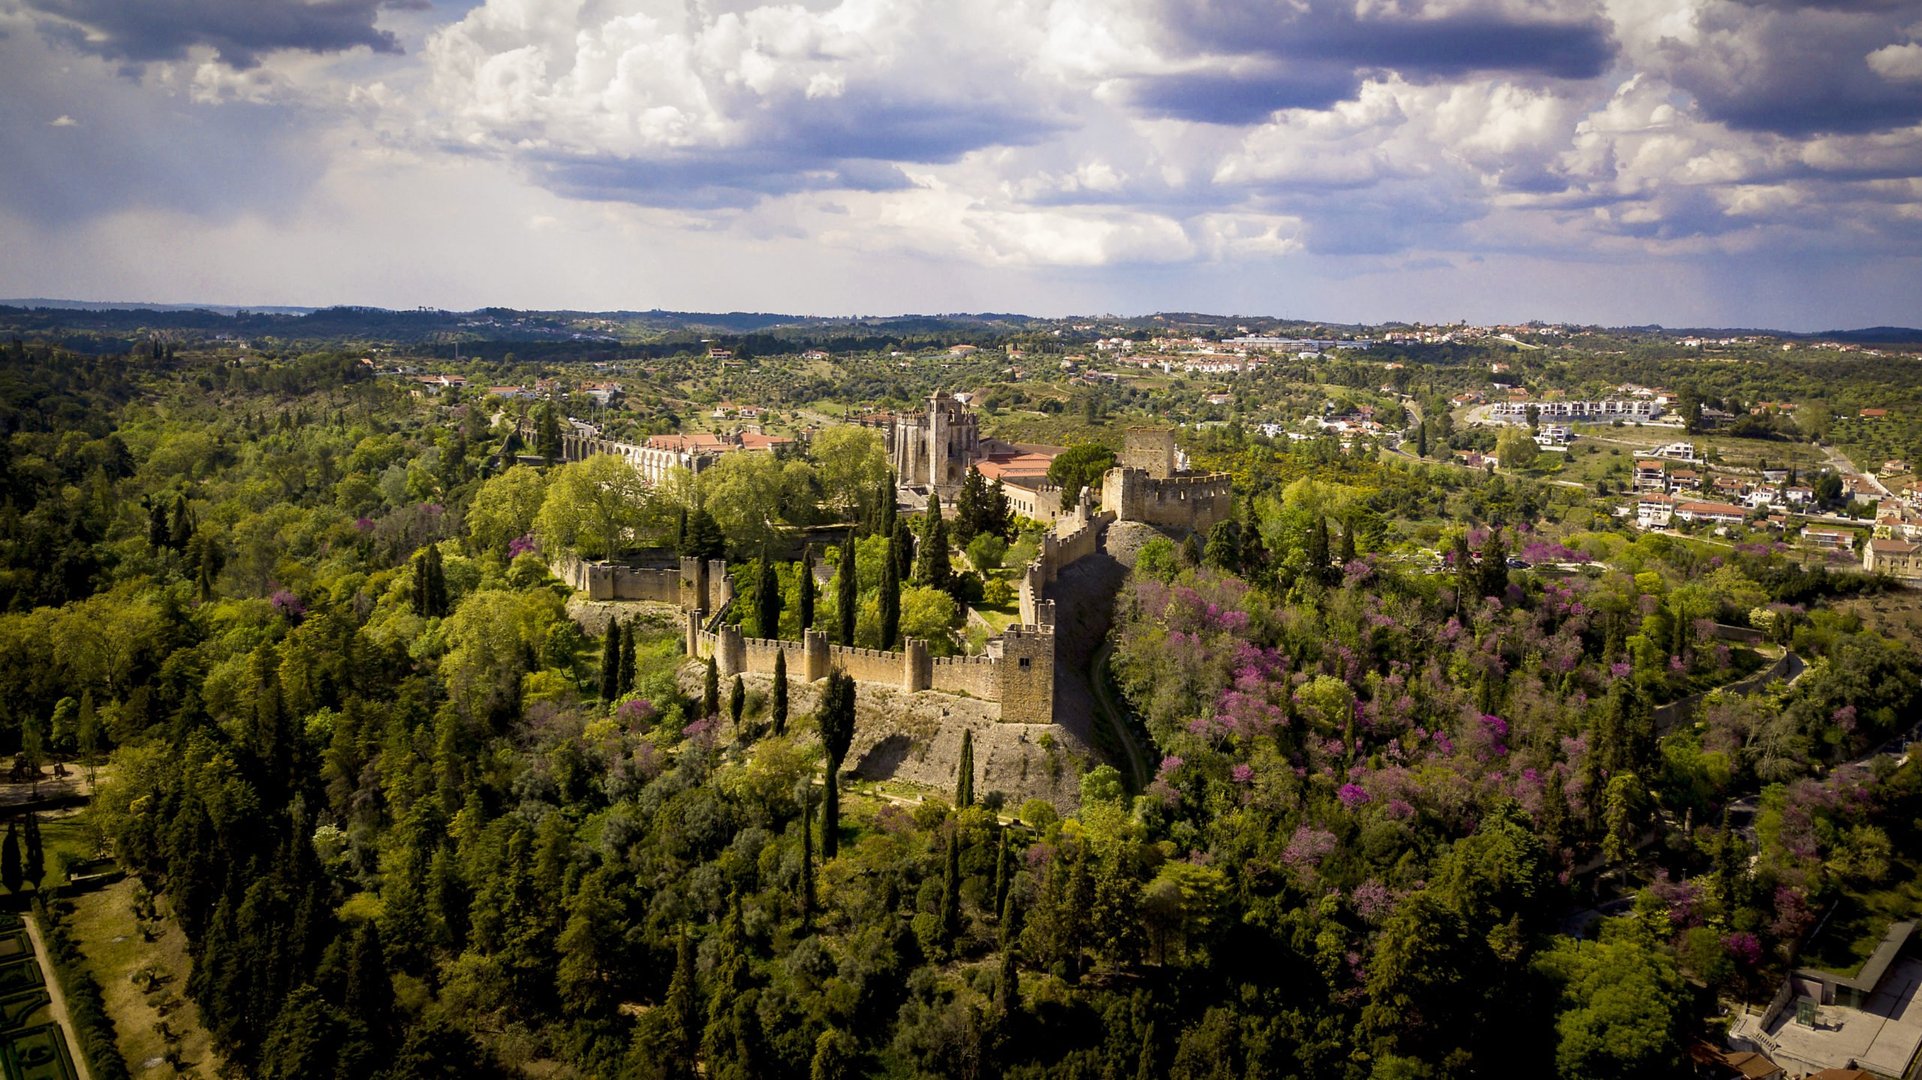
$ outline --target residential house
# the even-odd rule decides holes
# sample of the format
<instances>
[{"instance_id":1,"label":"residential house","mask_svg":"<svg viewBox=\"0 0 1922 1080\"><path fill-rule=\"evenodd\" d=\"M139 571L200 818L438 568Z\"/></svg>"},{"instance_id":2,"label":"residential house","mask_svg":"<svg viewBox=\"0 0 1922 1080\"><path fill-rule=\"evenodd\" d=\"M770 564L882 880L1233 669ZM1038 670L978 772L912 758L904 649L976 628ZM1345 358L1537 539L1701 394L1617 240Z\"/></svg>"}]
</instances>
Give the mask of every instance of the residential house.
<instances>
[{"instance_id":1,"label":"residential house","mask_svg":"<svg viewBox=\"0 0 1922 1080\"><path fill-rule=\"evenodd\" d=\"M1705 501L1686 501L1675 504L1674 516L1686 522L1699 523L1703 522L1720 525L1741 525L1746 518L1748 512L1742 507L1730 504Z\"/></svg>"},{"instance_id":2,"label":"residential house","mask_svg":"<svg viewBox=\"0 0 1922 1080\"><path fill-rule=\"evenodd\" d=\"M1668 487L1665 462L1658 459L1639 459L1635 462L1634 483L1635 490L1639 492L1668 492Z\"/></svg>"},{"instance_id":3,"label":"residential house","mask_svg":"<svg viewBox=\"0 0 1922 1080\"><path fill-rule=\"evenodd\" d=\"M1844 551L1852 549L1856 534L1850 530L1815 528L1805 528L1801 537L1805 544L1823 551Z\"/></svg>"},{"instance_id":4,"label":"residential house","mask_svg":"<svg viewBox=\"0 0 1922 1080\"><path fill-rule=\"evenodd\" d=\"M1906 582L1922 584L1922 543L1910 540L1887 538L1870 539L1864 550L1864 568L1871 572L1882 573Z\"/></svg>"},{"instance_id":5,"label":"residential house","mask_svg":"<svg viewBox=\"0 0 1922 1080\"><path fill-rule=\"evenodd\" d=\"M1668 527L1673 519L1675 500L1666 494L1648 493L1640 496L1636 504L1637 525L1644 529Z\"/></svg>"}]
</instances>

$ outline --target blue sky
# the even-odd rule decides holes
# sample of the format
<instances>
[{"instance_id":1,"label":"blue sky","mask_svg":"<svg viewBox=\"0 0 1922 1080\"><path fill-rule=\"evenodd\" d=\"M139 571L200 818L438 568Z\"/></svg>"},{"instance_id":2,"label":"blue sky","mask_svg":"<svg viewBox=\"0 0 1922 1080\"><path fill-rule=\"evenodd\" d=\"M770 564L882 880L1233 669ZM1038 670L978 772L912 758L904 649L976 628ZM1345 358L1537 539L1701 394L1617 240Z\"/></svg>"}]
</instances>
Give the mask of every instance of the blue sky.
<instances>
[{"instance_id":1,"label":"blue sky","mask_svg":"<svg viewBox=\"0 0 1922 1080\"><path fill-rule=\"evenodd\" d=\"M823 315L1006 309L1045 314L1200 310L1343 320L1555 320L1818 329L1922 321L1922 6L1910 0L1071 0L496 0L444 5L402 0L0 0L1 295L241 303L779 310Z\"/></svg>"}]
</instances>

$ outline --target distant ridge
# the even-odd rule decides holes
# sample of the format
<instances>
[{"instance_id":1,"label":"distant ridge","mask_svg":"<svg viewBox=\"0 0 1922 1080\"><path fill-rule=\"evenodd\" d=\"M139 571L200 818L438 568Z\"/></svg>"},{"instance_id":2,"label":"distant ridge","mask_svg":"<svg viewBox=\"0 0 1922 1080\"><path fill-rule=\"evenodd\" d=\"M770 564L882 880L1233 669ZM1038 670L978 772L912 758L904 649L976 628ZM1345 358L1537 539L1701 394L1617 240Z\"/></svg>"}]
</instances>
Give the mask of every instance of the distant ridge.
<instances>
[{"instance_id":1,"label":"distant ridge","mask_svg":"<svg viewBox=\"0 0 1922 1080\"><path fill-rule=\"evenodd\" d=\"M296 306L276 306L228 305L205 303L173 303L114 301L97 302L48 298L0 298L0 307L8 307L90 311L129 311L148 310L160 312L183 312L204 311L216 314L231 316L243 311L271 314L306 315L320 309L314 307Z\"/></svg>"},{"instance_id":2,"label":"distant ridge","mask_svg":"<svg viewBox=\"0 0 1922 1080\"><path fill-rule=\"evenodd\" d=\"M467 310L424 307L389 308L372 305L260 305L135 301L93 301L34 297L0 299L0 309L118 313L150 312L173 315L202 313L231 319L243 315L332 321L357 314L399 317L593 317L641 320L683 330L746 334L780 328L820 328L841 325L909 332L939 327L958 329L968 325L987 327L1017 323L1104 321L1227 328L1241 321L1353 331L1416 325L1394 318L1375 323L1339 322L1279 316L1166 311L1130 316L1084 314L1043 317L1011 312L962 312L847 315L804 315L750 311L703 312L650 309L511 308L492 304ZM1607 331L1652 333L1677 336L1717 336L1760 335L1799 340L1834 340L1855 343L1922 344L1922 328L1890 326L1803 332L1754 327L1669 327L1652 324L1607 327L1586 324Z\"/></svg>"}]
</instances>

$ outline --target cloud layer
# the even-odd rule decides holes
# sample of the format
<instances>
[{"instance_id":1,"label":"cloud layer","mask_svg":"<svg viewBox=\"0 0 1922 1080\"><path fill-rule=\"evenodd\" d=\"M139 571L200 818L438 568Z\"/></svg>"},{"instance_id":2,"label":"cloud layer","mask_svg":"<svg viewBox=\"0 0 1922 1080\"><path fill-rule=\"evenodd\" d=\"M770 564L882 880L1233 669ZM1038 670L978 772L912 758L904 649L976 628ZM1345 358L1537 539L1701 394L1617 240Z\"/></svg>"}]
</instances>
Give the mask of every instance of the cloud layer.
<instances>
[{"instance_id":1,"label":"cloud layer","mask_svg":"<svg viewBox=\"0 0 1922 1080\"><path fill-rule=\"evenodd\" d=\"M962 5L931 0L481 0L453 11L379 0L0 0L0 133L43 164L0 182L0 210L41 224L161 210L219 218L281 211L326 196L321 180L375 164L423 177L462 163L513 178L531 211L508 216L554 222L606 213L685 246L832 250L881 275L912 260L1025 276L1066 274L1089 309L1185 268L1194 280L1300 284L1306 275L1362 277L1455 268L1467 301L1487 262L1565 268L1570 315L1578 318L1593 268L1751 268L1769 260L1835 281L1838 259L1922 283L1922 23L1894 0L986 0ZM100 176L117 156L138 158L137 181ZM860 281L847 283L844 310L862 309ZM1922 298L1918 283L1892 293L1901 304ZM1238 305L1272 293L1241 287Z\"/></svg>"}]
</instances>

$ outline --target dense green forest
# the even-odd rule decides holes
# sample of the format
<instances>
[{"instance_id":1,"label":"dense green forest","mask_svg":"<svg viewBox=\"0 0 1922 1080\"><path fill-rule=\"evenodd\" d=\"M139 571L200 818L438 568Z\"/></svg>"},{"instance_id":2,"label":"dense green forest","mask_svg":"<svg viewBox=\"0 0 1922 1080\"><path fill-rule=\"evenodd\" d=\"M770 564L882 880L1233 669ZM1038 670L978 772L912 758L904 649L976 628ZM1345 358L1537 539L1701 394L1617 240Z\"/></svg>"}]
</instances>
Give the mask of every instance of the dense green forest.
<instances>
[{"instance_id":1,"label":"dense green forest","mask_svg":"<svg viewBox=\"0 0 1922 1080\"><path fill-rule=\"evenodd\" d=\"M513 420L470 401L412 397L336 350L250 358L149 345L101 357L16 344L0 378L0 751L101 766L91 818L114 854L187 935L193 998L227 1059L260 1078L518 1075L621 1077L1618 1077L1680 1074L1688 1040L1713 1030L1721 1001L1767 1000L1825 910L1914 878L1922 837L1922 769L1872 752L1918 714L1918 657L1830 604L1887 584L1792 563L1779 551L1630 536L1583 508L1584 493L1216 428L1188 444L1198 464L1234 474L1237 515L1201 537L1148 542L1118 595L1112 670L1160 764L1139 792L1108 764L1083 773L1078 806L990 808L965 785L914 805L835 793L852 723L852 690L833 681L788 718L785 698L737 700L683 659L674 622L634 620L601 636L574 620L546 557L664 545L735 558L750 628L799 632L803 585L795 567L754 561L799 528L851 523L847 546L820 558L855 571L806 601L817 622L864 645L939 630L965 598L928 552L965 542L892 517L877 432L832 428L795 453L730 456L696 481L650 492L611 460L516 465ZM1751 696L1715 691L1789 650L1808 665L1799 678ZM1515 557L1589 567L1567 577L1508 570Z\"/></svg>"}]
</instances>

